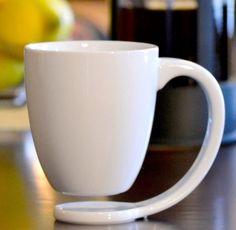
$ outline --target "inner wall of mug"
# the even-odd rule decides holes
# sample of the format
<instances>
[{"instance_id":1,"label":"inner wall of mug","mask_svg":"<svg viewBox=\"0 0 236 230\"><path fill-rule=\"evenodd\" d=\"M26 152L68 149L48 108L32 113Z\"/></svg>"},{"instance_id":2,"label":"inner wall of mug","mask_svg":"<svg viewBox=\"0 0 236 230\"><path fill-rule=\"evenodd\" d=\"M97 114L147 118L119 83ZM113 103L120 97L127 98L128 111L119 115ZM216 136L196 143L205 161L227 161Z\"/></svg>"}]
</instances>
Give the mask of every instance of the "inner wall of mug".
<instances>
[{"instance_id":1,"label":"inner wall of mug","mask_svg":"<svg viewBox=\"0 0 236 230\"><path fill-rule=\"evenodd\" d=\"M115 41L64 41L62 42L46 42L30 44L26 46L26 50L44 51L53 52L59 52L57 51L64 52L106 52L127 51L144 50L155 49L159 48L155 45L146 43L135 42Z\"/></svg>"}]
</instances>

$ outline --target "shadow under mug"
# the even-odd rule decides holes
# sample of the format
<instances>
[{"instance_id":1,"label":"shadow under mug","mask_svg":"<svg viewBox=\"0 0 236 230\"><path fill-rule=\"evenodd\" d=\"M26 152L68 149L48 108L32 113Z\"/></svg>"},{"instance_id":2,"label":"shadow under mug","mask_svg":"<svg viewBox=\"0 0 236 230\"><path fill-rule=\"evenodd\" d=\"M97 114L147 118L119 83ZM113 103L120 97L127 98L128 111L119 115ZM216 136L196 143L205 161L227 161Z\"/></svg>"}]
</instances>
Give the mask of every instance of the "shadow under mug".
<instances>
[{"instance_id":1,"label":"shadow under mug","mask_svg":"<svg viewBox=\"0 0 236 230\"><path fill-rule=\"evenodd\" d=\"M65 194L71 194L85 196L96 196L113 195L126 191L131 187L139 172L144 159L149 141L152 125L156 101L156 93L169 81L177 76L190 76L199 83L205 93L208 103L209 118L205 138L198 156L191 168L179 182L164 193L150 199L136 203L91 201L62 204L55 207L55 219L73 223L105 224L126 222L161 211L175 204L187 196L203 179L213 163L220 145L224 126L224 103L221 91L215 78L204 68L194 63L178 59L158 57L158 47L151 44L133 42L111 41L70 41L68 42L57 42L30 44L25 47L25 80L30 123L37 153L44 171L50 183L56 190Z\"/></svg>"}]
</instances>

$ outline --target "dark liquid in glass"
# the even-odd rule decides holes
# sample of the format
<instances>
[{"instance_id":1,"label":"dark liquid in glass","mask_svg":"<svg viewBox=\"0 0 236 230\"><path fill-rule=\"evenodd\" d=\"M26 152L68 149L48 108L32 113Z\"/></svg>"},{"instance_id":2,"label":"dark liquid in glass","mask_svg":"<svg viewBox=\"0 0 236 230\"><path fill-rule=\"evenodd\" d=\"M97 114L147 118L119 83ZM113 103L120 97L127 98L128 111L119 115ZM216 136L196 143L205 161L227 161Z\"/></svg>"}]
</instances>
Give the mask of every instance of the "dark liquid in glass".
<instances>
[{"instance_id":1,"label":"dark liquid in glass","mask_svg":"<svg viewBox=\"0 0 236 230\"><path fill-rule=\"evenodd\" d=\"M227 63L228 59L228 41L226 25L227 27L227 15L226 6L222 8L222 17L217 19L214 16L213 8L211 7L211 11L208 11L208 18L203 18L199 21L199 12L198 8L168 10L160 9L130 8L119 8L117 12L116 31L116 39L121 40L145 42L156 44L160 47L160 56L165 57L176 57L185 59L199 63L205 67L215 76L218 81L227 80L228 72L228 68ZM181 86L193 84L193 80L183 77L175 80L170 84L174 86L182 85Z\"/></svg>"}]
</instances>

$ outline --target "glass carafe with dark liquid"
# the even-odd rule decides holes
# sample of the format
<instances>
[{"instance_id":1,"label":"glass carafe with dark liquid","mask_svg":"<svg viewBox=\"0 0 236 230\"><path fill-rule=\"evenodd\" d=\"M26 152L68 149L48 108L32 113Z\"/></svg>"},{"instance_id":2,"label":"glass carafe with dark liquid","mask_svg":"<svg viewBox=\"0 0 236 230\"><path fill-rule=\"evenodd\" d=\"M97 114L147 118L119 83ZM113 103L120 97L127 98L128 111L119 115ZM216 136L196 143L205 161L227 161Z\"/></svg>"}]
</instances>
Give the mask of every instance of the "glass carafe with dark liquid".
<instances>
[{"instance_id":1,"label":"glass carafe with dark liquid","mask_svg":"<svg viewBox=\"0 0 236 230\"><path fill-rule=\"evenodd\" d=\"M232 61L236 61L235 52L235 0L117 0L113 2L112 39L145 42L156 44L160 47L160 56L176 57L185 59L199 63L210 71L220 83L226 100L226 125L224 138L224 142L228 142L236 139L236 88L234 81L236 75L235 66ZM155 117L159 117L163 122L159 124L154 121L154 125L151 137L151 143L167 144L194 145L200 143L203 138L207 119L207 113L205 97L195 82L186 76L181 76L180 78L173 81L159 93L157 102L158 106ZM186 109L173 113L180 104L186 104ZM231 107L233 102L235 106Z\"/></svg>"}]
</instances>

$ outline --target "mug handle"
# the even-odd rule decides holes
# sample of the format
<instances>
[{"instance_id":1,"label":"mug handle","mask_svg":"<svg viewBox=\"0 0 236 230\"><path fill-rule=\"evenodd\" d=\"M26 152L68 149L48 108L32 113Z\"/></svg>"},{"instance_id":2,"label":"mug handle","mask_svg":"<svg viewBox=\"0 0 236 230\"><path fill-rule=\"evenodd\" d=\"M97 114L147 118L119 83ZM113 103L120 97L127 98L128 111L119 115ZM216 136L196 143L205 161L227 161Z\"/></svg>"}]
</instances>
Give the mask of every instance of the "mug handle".
<instances>
[{"instance_id":1,"label":"mug handle","mask_svg":"<svg viewBox=\"0 0 236 230\"><path fill-rule=\"evenodd\" d=\"M204 140L198 156L191 167L187 172L176 184L166 191L152 198L136 203L137 208L135 212L137 218L154 214L166 209L176 204L190 194L199 184L203 179L211 167L219 149L221 143L224 127L225 116L224 101L221 90L216 80L211 73L199 65L189 61L173 58L159 58L160 63L159 68L160 68L158 86L158 90L164 87L168 81L178 76L189 76L198 82L205 94L208 105L208 124Z\"/></svg>"}]
</instances>

